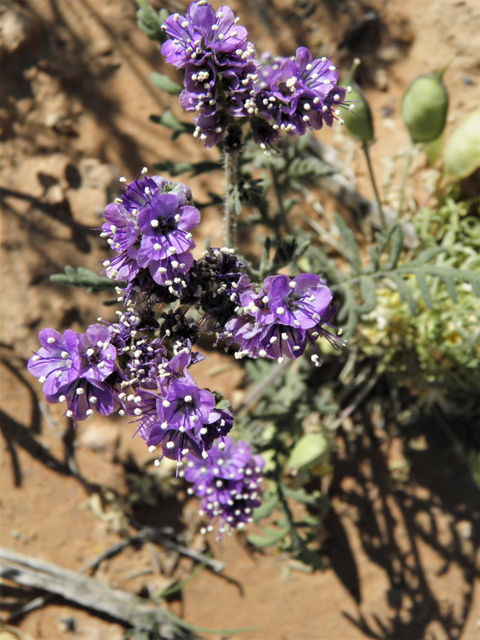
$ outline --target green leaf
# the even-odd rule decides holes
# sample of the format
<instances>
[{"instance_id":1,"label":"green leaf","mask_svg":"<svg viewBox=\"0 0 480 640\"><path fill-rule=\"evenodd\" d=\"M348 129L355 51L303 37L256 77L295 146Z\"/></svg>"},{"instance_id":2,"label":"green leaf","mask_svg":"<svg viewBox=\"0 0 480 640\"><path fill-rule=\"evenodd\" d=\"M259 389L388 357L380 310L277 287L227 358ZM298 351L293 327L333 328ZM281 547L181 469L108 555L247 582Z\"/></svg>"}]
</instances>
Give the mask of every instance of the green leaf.
<instances>
[{"instance_id":1,"label":"green leaf","mask_svg":"<svg viewBox=\"0 0 480 640\"><path fill-rule=\"evenodd\" d=\"M167 37L161 28L162 25L169 14L168 10L162 9L158 14L146 0L136 0L139 7L137 11L137 24L140 29L146 33L149 39L162 43L166 41Z\"/></svg>"},{"instance_id":2,"label":"green leaf","mask_svg":"<svg viewBox=\"0 0 480 640\"><path fill-rule=\"evenodd\" d=\"M168 588L164 590L160 593L159 598L163 599L172 594L177 592L181 590L189 584L208 564L211 554L209 554L186 578L182 580Z\"/></svg>"},{"instance_id":3,"label":"green leaf","mask_svg":"<svg viewBox=\"0 0 480 640\"><path fill-rule=\"evenodd\" d=\"M164 91L172 95L179 95L183 89L183 87L169 78L167 75L161 74L157 72L153 72L150 77L152 84L159 89Z\"/></svg>"},{"instance_id":4,"label":"green leaf","mask_svg":"<svg viewBox=\"0 0 480 640\"><path fill-rule=\"evenodd\" d=\"M88 292L95 293L114 290L117 287L124 288L126 283L98 275L94 272L84 268L80 267L76 270L68 264L65 268L65 274L51 274L50 280L58 284L68 285L86 288Z\"/></svg>"},{"instance_id":5,"label":"green leaf","mask_svg":"<svg viewBox=\"0 0 480 640\"><path fill-rule=\"evenodd\" d=\"M163 172L167 172L173 177L174 177L183 173L192 172L193 170L193 164L189 162L184 162L174 163L169 160L162 162L153 164L154 169Z\"/></svg>"},{"instance_id":6,"label":"green leaf","mask_svg":"<svg viewBox=\"0 0 480 640\"><path fill-rule=\"evenodd\" d=\"M334 212L333 216L341 236L345 242L346 247L341 247L339 248L342 254L352 266L354 271L359 274L362 270L362 263L359 248L353 233L338 213Z\"/></svg>"},{"instance_id":7,"label":"green leaf","mask_svg":"<svg viewBox=\"0 0 480 640\"><path fill-rule=\"evenodd\" d=\"M271 497L266 500L262 502L261 506L260 506L255 509L253 514L254 522L257 523L264 518L267 518L273 513L277 506L279 501L278 494L274 493Z\"/></svg>"},{"instance_id":8,"label":"green leaf","mask_svg":"<svg viewBox=\"0 0 480 640\"><path fill-rule=\"evenodd\" d=\"M393 272L388 275L390 276L395 283L397 287L399 294L401 302L407 302L411 312L413 316L416 314L416 302L411 291L410 287L401 275Z\"/></svg>"},{"instance_id":9,"label":"green leaf","mask_svg":"<svg viewBox=\"0 0 480 640\"><path fill-rule=\"evenodd\" d=\"M174 132L172 137L174 140L183 133L187 133L192 134L195 130L195 126L192 124L179 121L176 117L172 112L173 111L167 110L164 114L160 116L156 115L151 115L150 118L151 121L164 126L170 129Z\"/></svg>"},{"instance_id":10,"label":"green leaf","mask_svg":"<svg viewBox=\"0 0 480 640\"><path fill-rule=\"evenodd\" d=\"M282 491L285 496L290 499L293 499L299 502L313 506L319 506L319 504L322 499L322 497L319 491L314 491L309 493L302 487L297 489L293 489L282 485Z\"/></svg>"},{"instance_id":11,"label":"green leaf","mask_svg":"<svg viewBox=\"0 0 480 640\"><path fill-rule=\"evenodd\" d=\"M367 314L374 310L377 304L377 300L375 283L373 279L369 276L362 276L360 279L360 288L363 301L362 305L357 306L357 312L360 314Z\"/></svg>"},{"instance_id":12,"label":"green leaf","mask_svg":"<svg viewBox=\"0 0 480 640\"><path fill-rule=\"evenodd\" d=\"M400 255L403 249L403 231L400 225L396 224L390 231L388 235L388 239L391 243L391 249L390 258L388 262L383 265L383 270L389 270L393 269L397 266Z\"/></svg>"},{"instance_id":13,"label":"green leaf","mask_svg":"<svg viewBox=\"0 0 480 640\"><path fill-rule=\"evenodd\" d=\"M254 627L248 627L232 629L215 629L205 628L190 624L186 622L179 617L170 610L166 609L161 611L169 618L178 624L180 627L191 631L208 634L218 634L224 636L229 636L234 634L251 632L257 629Z\"/></svg>"},{"instance_id":14,"label":"green leaf","mask_svg":"<svg viewBox=\"0 0 480 640\"><path fill-rule=\"evenodd\" d=\"M428 309L433 310L433 303L428 285L424 275L422 271L416 269L415 276L420 290L420 294Z\"/></svg>"},{"instance_id":15,"label":"green leaf","mask_svg":"<svg viewBox=\"0 0 480 640\"><path fill-rule=\"evenodd\" d=\"M247 539L249 543L259 548L266 548L273 545L277 543L285 537L288 533L288 529L278 529L270 527L265 527L263 530L265 535L263 536L255 534L251 534L247 535Z\"/></svg>"},{"instance_id":16,"label":"green leaf","mask_svg":"<svg viewBox=\"0 0 480 640\"><path fill-rule=\"evenodd\" d=\"M318 432L303 435L296 443L291 453L287 465L294 470L311 467L320 462L322 458L329 448L329 441L323 433Z\"/></svg>"}]
</instances>

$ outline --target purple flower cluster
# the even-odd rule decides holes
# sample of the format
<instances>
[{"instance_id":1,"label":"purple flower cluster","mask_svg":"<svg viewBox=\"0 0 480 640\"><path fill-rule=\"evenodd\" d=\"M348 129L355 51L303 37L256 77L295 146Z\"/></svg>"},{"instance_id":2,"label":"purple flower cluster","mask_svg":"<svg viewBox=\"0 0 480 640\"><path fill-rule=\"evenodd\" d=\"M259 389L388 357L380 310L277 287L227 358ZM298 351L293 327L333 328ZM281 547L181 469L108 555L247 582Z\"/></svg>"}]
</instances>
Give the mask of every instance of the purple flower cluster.
<instances>
[{"instance_id":1,"label":"purple flower cluster","mask_svg":"<svg viewBox=\"0 0 480 640\"><path fill-rule=\"evenodd\" d=\"M257 91L255 99L256 108L255 112L271 124L271 139L263 128L262 136L268 140L262 140L253 127L254 140L261 146L265 144L267 148L276 138L279 131L289 134L304 135L308 129L320 130L324 124L332 126L335 120L342 124L340 107L354 108L354 103L348 104L345 100L347 91L338 85L338 71L325 56L315 60L307 48L299 47L294 59L286 58L272 59L264 58L258 69L258 79L255 85Z\"/></svg>"},{"instance_id":2,"label":"purple flower cluster","mask_svg":"<svg viewBox=\"0 0 480 640\"><path fill-rule=\"evenodd\" d=\"M210 531L220 521L219 533L240 528L252 520L252 510L259 505L259 487L263 462L244 442L235 443L229 436L234 420L230 405L221 394L200 388L191 373L191 367L205 358L194 347L202 333L213 333L228 346L238 344L237 357L298 358L310 344L314 346L313 360L318 364L315 342L322 335L333 344L340 340L326 329L336 311L331 305L333 294L324 281L314 274L302 274L292 279L284 275L268 276L261 286L251 282L233 248L209 249L196 261L191 254L194 244L191 232L199 223L200 214L194 206L190 189L159 176L148 177L143 173L125 187L122 196L107 206L102 232L116 255L104 264L108 275L127 287L117 289L124 310L117 310L118 318L112 324L99 320L82 334L67 329L63 335L52 329L43 329L39 335L41 348L29 359L28 371L40 379L48 403L66 403L66 415L76 421L85 419L97 411L104 416L115 412L132 417L137 424L137 432L144 440L152 453L160 446L160 456L175 460L180 468L184 457L189 461L184 475L194 486L193 490L202 500L202 510L211 517ZM201 46L208 50L211 41L203 40ZM214 57L221 60L218 47Z\"/></svg>"},{"instance_id":3,"label":"purple flower cluster","mask_svg":"<svg viewBox=\"0 0 480 640\"><path fill-rule=\"evenodd\" d=\"M256 78L255 49L247 40L247 32L245 28L237 24L238 20L228 6L223 6L215 12L209 3L204 0L199 0L190 5L185 17L176 13L169 16L162 27L170 39L163 44L162 51L168 62L185 71L185 88L180 97L180 103L185 110L199 112L194 121L196 125L195 136L202 140L206 147L211 147L224 139L231 119L248 116L253 88L253 84Z\"/></svg>"},{"instance_id":4,"label":"purple flower cluster","mask_svg":"<svg viewBox=\"0 0 480 640\"><path fill-rule=\"evenodd\" d=\"M201 500L201 508L200 515L208 515L211 519L210 524L201 532L213 531L217 523L220 522L218 532L220 538L223 533L244 528L246 524L253 521L253 510L261 504L259 499L264 459L258 455L252 455L250 447L246 442L240 441L236 444L230 437L226 437L224 449L217 446L212 447L208 460L198 460L191 455L187 456L187 465L183 474L187 480L194 485L187 491L191 494L195 493Z\"/></svg>"},{"instance_id":5,"label":"purple flower cluster","mask_svg":"<svg viewBox=\"0 0 480 640\"><path fill-rule=\"evenodd\" d=\"M43 385L43 391L49 403L67 402L66 415L76 420L82 420L94 413L94 409L103 415L108 415L120 408L121 404L118 394L121 376L116 363L117 351L111 342L110 331L104 325L94 324L88 328L86 334L79 334L71 330L66 330L63 335L53 329L43 329L39 335L41 347L29 360L28 369Z\"/></svg>"},{"instance_id":6,"label":"purple flower cluster","mask_svg":"<svg viewBox=\"0 0 480 640\"><path fill-rule=\"evenodd\" d=\"M215 11L206 0L199 0L190 4L185 17L176 13L169 16L162 27L169 38L161 47L167 62L185 71L184 90L180 96L180 104L186 111L197 111L195 136L202 140L207 148L223 141L228 152L241 146L241 135L229 135L237 129L235 122L249 121L254 139L267 153L271 153L280 133L303 135L308 129L320 129L324 124L331 126L335 120L342 122L339 107L349 106L345 101L346 90L338 85L338 72L327 58L314 59L306 47L297 48L295 59L268 56L257 60L254 46L247 40L248 34L245 28L237 24L238 20L227 5Z\"/></svg>"},{"instance_id":7,"label":"purple flower cluster","mask_svg":"<svg viewBox=\"0 0 480 640\"><path fill-rule=\"evenodd\" d=\"M192 204L192 193L186 185L175 183L158 176L150 178L144 176L145 169L141 176L129 185L122 195L107 207L104 214L106 222L102 226L102 237L106 238L111 247L117 254L115 258L104 262L106 272L109 277L136 285L137 281L149 277L154 283L167 287L173 295L177 295L186 285L184 278L193 263L193 258L190 252L195 246L191 232L200 223L200 213Z\"/></svg>"},{"instance_id":8,"label":"purple flower cluster","mask_svg":"<svg viewBox=\"0 0 480 640\"><path fill-rule=\"evenodd\" d=\"M321 278L314 274L303 273L292 279L285 275L271 276L266 278L259 293L251 287L240 295L241 308L237 310L237 315L227 322L221 337L227 339L227 345L235 343L241 346L234 357L241 358L248 356L252 358L265 357L276 359L281 363L285 357L295 359L302 355L309 343L313 345L314 353L310 359L319 366L319 358L315 345L316 340L321 336L325 337L334 345L341 340L324 328L324 324L331 327L330 321L336 311L336 307L329 308L333 295L332 291Z\"/></svg>"}]
</instances>

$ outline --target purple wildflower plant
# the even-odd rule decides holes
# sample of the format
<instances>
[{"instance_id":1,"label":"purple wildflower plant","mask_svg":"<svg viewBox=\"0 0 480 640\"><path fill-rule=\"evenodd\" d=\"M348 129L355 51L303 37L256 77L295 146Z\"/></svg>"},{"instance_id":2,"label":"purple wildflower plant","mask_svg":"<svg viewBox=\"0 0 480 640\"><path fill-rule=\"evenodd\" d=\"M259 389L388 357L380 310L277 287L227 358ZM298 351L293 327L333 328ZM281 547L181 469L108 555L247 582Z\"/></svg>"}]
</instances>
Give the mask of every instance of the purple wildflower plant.
<instances>
[{"instance_id":1,"label":"purple wildflower plant","mask_svg":"<svg viewBox=\"0 0 480 640\"><path fill-rule=\"evenodd\" d=\"M228 435L222 447L216 445L211 448L208 459L200 460L191 455L187 455L187 465L182 474L194 486L188 489L188 493L197 495L201 500L201 508L200 515L208 515L211 519L209 525L201 530L203 534L214 530L218 523L218 539L226 532L229 536L233 530L244 528L246 524L253 521L253 510L260 505L262 473L265 462L261 456L252 454L250 446L244 441L235 442Z\"/></svg>"},{"instance_id":2,"label":"purple wildflower plant","mask_svg":"<svg viewBox=\"0 0 480 640\"><path fill-rule=\"evenodd\" d=\"M274 144L281 133L304 135L308 129L320 130L323 125L332 126L336 120L342 125L341 108L353 109L355 105L345 100L347 92L352 90L338 85L338 71L326 56L315 60L307 48L299 47L294 58L275 57L267 53L257 60L254 46L249 42L247 30L237 24L238 20L227 5L215 11L206 0L199 0L190 4L185 17L176 13L169 16L162 27L169 39L161 46L167 62L185 71L184 89L180 96L180 104L185 110L199 112L195 119L196 129L194 134L209 148L221 142L227 144L231 138L229 133L235 121L249 121L254 141L269 155L275 152ZM225 149L233 152L242 146L237 140L235 146Z\"/></svg>"},{"instance_id":3,"label":"purple wildflower plant","mask_svg":"<svg viewBox=\"0 0 480 640\"><path fill-rule=\"evenodd\" d=\"M117 411L132 418L152 454L159 448L158 466L162 457L176 461L179 469L187 456L186 479L193 483L193 490L202 500L202 511L211 518L207 531L218 526L219 535L243 527L252 520L252 510L260 504L260 483L264 461L244 442L235 443L229 436L234 424L233 409L221 394L199 387L190 370L205 357L194 349L202 334L214 334L216 341L239 346L235 357L297 359L311 344L314 364L320 364L316 341L323 336L335 346L342 341L334 335L332 291L318 275L302 273L293 279L285 275L269 275L260 286L249 279L246 266L231 248L210 248L198 260L191 255L195 245L191 234L201 220L189 188L159 176L147 177L144 169L131 184L125 184L122 195L106 207L102 232L116 256L103 263L108 276L117 281L114 285L124 310L118 310L116 321L111 324L100 319L82 334L67 329L63 334L49 328L39 332L40 348L29 360L28 371L40 380L48 403L67 403L65 415L77 422L97 412L105 416ZM164 50L192 77L210 65L219 95L228 96L221 109L201 110L198 119L223 118L222 138L225 150L241 147L241 126L231 120L244 115L239 81L250 63L252 53L243 28L233 26L233 14L224 7L216 13L203 1L192 4L181 28L195 38L197 57L178 39ZM316 87L312 73L323 69L304 52L297 53L296 61L274 63L261 76L270 82L270 89L281 93L285 70L296 64L295 90L274 102L269 115L248 112L255 139L270 148L279 135L272 113L294 119L302 98L294 91L323 91L323 104L328 104L329 89L325 83ZM337 78L330 68L321 77ZM249 75L241 85L248 88L253 81Z\"/></svg>"}]
</instances>

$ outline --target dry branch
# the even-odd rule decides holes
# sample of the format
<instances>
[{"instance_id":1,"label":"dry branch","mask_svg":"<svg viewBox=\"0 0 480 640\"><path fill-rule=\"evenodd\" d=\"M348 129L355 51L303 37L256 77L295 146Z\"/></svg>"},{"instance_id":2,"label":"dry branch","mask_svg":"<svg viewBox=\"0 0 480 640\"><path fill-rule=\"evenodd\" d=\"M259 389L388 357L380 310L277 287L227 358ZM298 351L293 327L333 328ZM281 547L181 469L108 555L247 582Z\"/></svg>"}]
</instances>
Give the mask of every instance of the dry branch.
<instances>
[{"instance_id":1,"label":"dry branch","mask_svg":"<svg viewBox=\"0 0 480 640\"><path fill-rule=\"evenodd\" d=\"M160 607L147 604L141 599L124 591L112 589L92 578L82 576L53 564L5 549L0 549L0 577L24 586L45 590L84 607L107 615L121 622L135 626L152 627L155 622L167 621L168 613Z\"/></svg>"}]
</instances>

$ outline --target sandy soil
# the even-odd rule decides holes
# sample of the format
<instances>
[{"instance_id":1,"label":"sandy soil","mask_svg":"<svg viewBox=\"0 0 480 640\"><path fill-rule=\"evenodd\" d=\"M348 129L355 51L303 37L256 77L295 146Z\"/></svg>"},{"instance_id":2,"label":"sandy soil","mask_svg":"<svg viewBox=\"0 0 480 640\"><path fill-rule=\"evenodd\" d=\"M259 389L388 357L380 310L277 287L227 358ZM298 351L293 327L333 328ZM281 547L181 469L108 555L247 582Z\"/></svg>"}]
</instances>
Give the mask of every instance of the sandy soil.
<instances>
[{"instance_id":1,"label":"sandy soil","mask_svg":"<svg viewBox=\"0 0 480 640\"><path fill-rule=\"evenodd\" d=\"M68 264L98 270L97 263L106 257L105 245L96 232L103 208L116 194L120 174L132 179L143 166L170 159L205 158L214 155L182 136L175 143L147 118L174 104L148 83L153 69L175 75L164 67L160 52L135 25L135 3L130 0L17 0L1 2L0 183L2 190L2 355L1 546L75 570L117 540L125 523L116 504L90 494L65 466L62 436L69 428L57 407L43 407L40 385L26 373L25 365L43 326L82 331L99 316L114 313L84 292L52 285L48 278ZM430 442L424 452L398 438L388 440L366 419L365 434L356 440L354 456L349 443L340 440L330 492L334 504L325 524L325 559L329 567L324 573L306 574L279 553L251 553L242 537L208 543L234 583L204 570L166 605L192 624L216 629L254 626L254 631L230 636L248 639L322 640L391 639L480 639L480 585L479 581L480 501L471 480L452 452ZM372 149L375 168L389 198L395 199L401 157L409 142L399 114L400 97L414 76L434 71L451 61L445 80L451 99L448 131L480 100L480 8L476 0L382 0L327 2L280 0L244 1L234 5L258 44L288 56L300 44L325 49L346 72L353 56L363 57L360 79L372 104L379 141ZM132 497L135 472L149 460L148 452L129 424L116 419L93 418L76 426L76 461L84 479L111 489L111 495ZM108 585L135 593L155 595L192 570L192 562L158 546L143 545L101 563L94 576ZM110 620L57 600L13 623L25 638L115 640L122 638L123 627ZM145 524L174 527L188 544L202 550L206 542L197 535L196 502L187 500L165 473L147 492L156 502L134 512ZM220 354L210 354L199 381L234 396L242 375L236 368L217 373L231 362ZM364 163L354 143L339 130L316 135L337 145L349 171L356 175L361 191L370 196ZM222 242L218 212L208 211L196 240L199 252L207 235L214 246ZM5 588L2 618L33 597L27 591ZM204 176L188 181L198 199L203 201L212 182ZM410 196L421 202L429 191L427 172ZM411 172L424 170L424 160L419 157ZM68 630L68 618L74 619L74 631Z\"/></svg>"}]
</instances>

